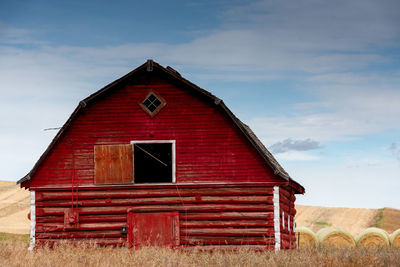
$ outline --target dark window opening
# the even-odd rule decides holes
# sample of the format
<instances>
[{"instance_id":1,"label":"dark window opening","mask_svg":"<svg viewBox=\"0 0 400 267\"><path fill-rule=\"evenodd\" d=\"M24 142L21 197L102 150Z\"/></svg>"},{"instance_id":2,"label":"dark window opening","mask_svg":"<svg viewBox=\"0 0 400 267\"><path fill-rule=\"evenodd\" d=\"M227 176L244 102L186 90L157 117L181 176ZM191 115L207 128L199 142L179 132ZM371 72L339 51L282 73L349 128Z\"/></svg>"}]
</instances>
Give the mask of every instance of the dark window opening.
<instances>
[{"instance_id":1,"label":"dark window opening","mask_svg":"<svg viewBox=\"0 0 400 267\"><path fill-rule=\"evenodd\" d=\"M172 157L172 143L138 143L134 145L134 179L135 183L172 183L172 166L173 162Z\"/></svg>"},{"instance_id":2,"label":"dark window opening","mask_svg":"<svg viewBox=\"0 0 400 267\"><path fill-rule=\"evenodd\" d=\"M141 104L141 105L150 115L154 115L165 105L165 101L160 97L159 97L154 93L149 93L149 94Z\"/></svg>"}]
</instances>

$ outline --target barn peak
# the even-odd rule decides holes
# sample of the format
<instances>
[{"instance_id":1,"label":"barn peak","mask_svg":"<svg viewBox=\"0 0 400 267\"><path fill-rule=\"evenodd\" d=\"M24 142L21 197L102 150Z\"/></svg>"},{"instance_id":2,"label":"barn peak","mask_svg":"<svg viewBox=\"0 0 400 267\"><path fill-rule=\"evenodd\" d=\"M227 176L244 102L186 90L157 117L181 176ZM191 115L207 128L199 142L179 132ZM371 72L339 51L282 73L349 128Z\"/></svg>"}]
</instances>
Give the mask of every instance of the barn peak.
<instances>
[{"instance_id":1,"label":"barn peak","mask_svg":"<svg viewBox=\"0 0 400 267\"><path fill-rule=\"evenodd\" d=\"M293 180L256 136L252 130L247 125L240 121L224 103L221 99L215 96L208 91L194 84L181 76L181 74L170 66L164 67L149 58L145 63L130 72L122 77L116 80L79 102L73 113L59 131L55 137L29 173L16 183L24 187L24 182L28 182L32 178L54 148L57 143L63 136L74 120L86 109L88 105L97 101L104 95L128 83L144 73L148 73L151 75L160 75L187 90L201 96L206 101L215 106L224 114L228 117L231 122L242 134L246 138L277 176L288 182L293 182L300 193L304 193L304 188Z\"/></svg>"}]
</instances>

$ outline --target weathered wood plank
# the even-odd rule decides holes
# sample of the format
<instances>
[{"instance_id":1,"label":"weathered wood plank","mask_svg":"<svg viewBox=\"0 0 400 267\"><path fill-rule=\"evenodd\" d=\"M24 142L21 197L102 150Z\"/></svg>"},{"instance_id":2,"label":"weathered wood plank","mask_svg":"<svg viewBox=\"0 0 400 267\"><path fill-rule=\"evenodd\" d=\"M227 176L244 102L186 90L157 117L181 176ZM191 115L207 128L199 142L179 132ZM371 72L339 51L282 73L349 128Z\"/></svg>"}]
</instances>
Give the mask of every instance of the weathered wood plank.
<instances>
[{"instance_id":1,"label":"weathered wood plank","mask_svg":"<svg viewBox=\"0 0 400 267\"><path fill-rule=\"evenodd\" d=\"M265 227L269 227L274 226L273 221L261 220L240 220L228 221L224 220L214 221L205 220L197 221L187 221L181 220L180 227L183 228L238 228L245 228L243 227L250 228Z\"/></svg>"},{"instance_id":2,"label":"weathered wood plank","mask_svg":"<svg viewBox=\"0 0 400 267\"><path fill-rule=\"evenodd\" d=\"M233 204L273 204L272 196L237 196L233 197L215 196L209 197L211 196L193 196L189 197L183 196L177 196L175 197L169 197L147 198L144 197L140 198L111 198L95 199L83 200L81 199L74 203L74 205L81 206L124 206L153 205L180 204L184 205L185 204ZM47 201L37 202L37 207L67 207L71 206L71 200L54 200L52 201Z\"/></svg>"},{"instance_id":3,"label":"weathered wood plank","mask_svg":"<svg viewBox=\"0 0 400 267\"><path fill-rule=\"evenodd\" d=\"M98 214L116 214L127 213L128 209L130 209L135 212L147 212L170 211L181 211L179 212L191 211L195 212L202 211L245 211L243 212L256 211L262 212L269 211L273 211L273 206L266 204L255 204L251 205L247 204L215 204L193 205L192 204L184 205L180 204L176 205L170 205L172 204L163 206L162 205L140 206L136 207L116 206L83 207L79 207L79 214L89 214L93 215ZM57 207L37 207L36 212L37 216L46 216L63 215L65 208Z\"/></svg>"},{"instance_id":4,"label":"weathered wood plank","mask_svg":"<svg viewBox=\"0 0 400 267\"><path fill-rule=\"evenodd\" d=\"M64 224L62 223L38 223L36 226L36 232L49 232L68 231L72 231L99 230L120 230L122 226L126 226L126 222L97 222L93 223L78 223L76 227L69 229L64 229Z\"/></svg>"},{"instance_id":5,"label":"weathered wood plank","mask_svg":"<svg viewBox=\"0 0 400 267\"><path fill-rule=\"evenodd\" d=\"M258 236L273 237L274 232L272 227L270 228L236 228L238 229L222 228L181 228L181 237L182 235L193 236L207 236L211 235L218 236Z\"/></svg>"},{"instance_id":6,"label":"weathered wood plank","mask_svg":"<svg viewBox=\"0 0 400 267\"><path fill-rule=\"evenodd\" d=\"M274 245L206 245L202 246L194 245L188 245L181 248L182 251L191 251L193 250L206 252L219 251L248 251L246 250L261 252L272 250L274 249Z\"/></svg>"},{"instance_id":7,"label":"weathered wood plank","mask_svg":"<svg viewBox=\"0 0 400 267\"><path fill-rule=\"evenodd\" d=\"M79 217L79 221L83 223L84 222L126 222L127 218L127 214L115 214L111 215L103 214L98 214L94 215L80 215ZM64 222L64 216L41 216L36 218L37 223L49 223L53 222L55 223Z\"/></svg>"},{"instance_id":8,"label":"weathered wood plank","mask_svg":"<svg viewBox=\"0 0 400 267\"><path fill-rule=\"evenodd\" d=\"M47 246L52 247L57 244L70 244L72 245L82 243L90 244L94 244L100 246L125 246L127 241L123 238L95 238L85 239L81 238L71 239L54 239L44 238L46 239L37 238L36 240L36 244L38 247L43 246Z\"/></svg>"},{"instance_id":9,"label":"weathered wood plank","mask_svg":"<svg viewBox=\"0 0 400 267\"><path fill-rule=\"evenodd\" d=\"M252 237L244 236L239 237L237 236L181 236L180 241L182 245L274 245L274 238L269 238L261 236L250 236Z\"/></svg>"},{"instance_id":10,"label":"weathered wood plank","mask_svg":"<svg viewBox=\"0 0 400 267\"><path fill-rule=\"evenodd\" d=\"M152 197L169 197L180 196L184 197L189 196L198 196L202 197L206 196L210 198L213 196L243 196L272 195L272 188L261 188L257 187L253 188L250 187L226 188L170 188L158 189L160 188L151 189L138 187L138 188L123 189L117 190L111 190L105 189L101 190L97 189L92 191L80 190L76 193L79 199L111 198L129 198ZM46 191L42 192L40 191L36 192L36 201L40 202L41 201L71 199L71 192L69 187L69 190L58 192Z\"/></svg>"},{"instance_id":11,"label":"weathered wood plank","mask_svg":"<svg viewBox=\"0 0 400 267\"><path fill-rule=\"evenodd\" d=\"M93 238L121 238L123 239L127 237L121 234L120 230L101 230L99 231L72 231L64 232L60 231L56 232L40 232L36 233L36 238L43 239L59 239L80 238L86 239Z\"/></svg>"},{"instance_id":12,"label":"weathered wood plank","mask_svg":"<svg viewBox=\"0 0 400 267\"><path fill-rule=\"evenodd\" d=\"M180 213L180 219L183 220L225 220L248 219L253 219L258 220L260 219L271 220L275 217L274 216L273 212L258 212L260 211L252 212L204 212L198 213L189 211L188 213L184 212Z\"/></svg>"}]
</instances>

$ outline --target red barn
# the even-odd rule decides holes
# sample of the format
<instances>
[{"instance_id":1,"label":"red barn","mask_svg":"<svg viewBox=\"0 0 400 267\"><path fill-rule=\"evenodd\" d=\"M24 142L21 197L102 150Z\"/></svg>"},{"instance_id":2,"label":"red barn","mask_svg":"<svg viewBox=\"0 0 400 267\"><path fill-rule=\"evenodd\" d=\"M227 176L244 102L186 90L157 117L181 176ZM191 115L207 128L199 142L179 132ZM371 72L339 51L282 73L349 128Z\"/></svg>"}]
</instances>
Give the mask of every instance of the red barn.
<instances>
[{"instance_id":1,"label":"red barn","mask_svg":"<svg viewBox=\"0 0 400 267\"><path fill-rule=\"evenodd\" d=\"M72 242L89 240L105 245L122 245L138 247L145 245L172 246L202 246L206 248L232 248L242 244L258 249L281 249L294 248L296 244L294 231L295 195L304 193L304 188L290 177L250 129L237 118L220 99L183 78L177 71L149 60L138 68L81 101L30 172L17 183L31 191L31 248L38 244L68 239Z\"/></svg>"}]
</instances>

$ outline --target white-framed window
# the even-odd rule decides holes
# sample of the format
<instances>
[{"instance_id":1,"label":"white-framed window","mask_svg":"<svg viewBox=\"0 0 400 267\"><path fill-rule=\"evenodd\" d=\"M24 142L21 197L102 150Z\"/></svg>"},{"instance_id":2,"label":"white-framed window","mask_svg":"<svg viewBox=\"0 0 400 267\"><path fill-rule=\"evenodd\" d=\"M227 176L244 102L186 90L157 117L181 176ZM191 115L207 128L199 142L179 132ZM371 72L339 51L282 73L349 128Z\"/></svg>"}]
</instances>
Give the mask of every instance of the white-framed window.
<instances>
[{"instance_id":1,"label":"white-framed window","mask_svg":"<svg viewBox=\"0 0 400 267\"><path fill-rule=\"evenodd\" d=\"M135 140L131 141L132 147L133 168L134 184L151 183L176 183L176 140Z\"/></svg>"}]
</instances>

